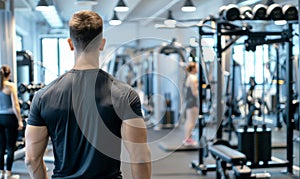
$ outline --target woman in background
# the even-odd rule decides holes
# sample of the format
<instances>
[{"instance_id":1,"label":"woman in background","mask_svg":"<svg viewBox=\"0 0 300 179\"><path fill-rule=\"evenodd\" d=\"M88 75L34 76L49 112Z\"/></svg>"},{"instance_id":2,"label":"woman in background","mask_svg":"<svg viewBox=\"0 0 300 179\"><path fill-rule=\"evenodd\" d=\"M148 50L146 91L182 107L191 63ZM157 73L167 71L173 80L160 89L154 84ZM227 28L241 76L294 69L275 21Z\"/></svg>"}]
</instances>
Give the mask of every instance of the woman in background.
<instances>
[{"instance_id":1,"label":"woman in background","mask_svg":"<svg viewBox=\"0 0 300 179\"><path fill-rule=\"evenodd\" d=\"M188 72L188 76L185 83L186 91L186 119L184 127L184 132L185 138L183 142L185 146L186 144L187 146L191 145L197 145L197 141L193 140L192 138L192 134L193 130L195 127L199 109L198 94L198 80L197 76L198 70L197 64L194 62L190 62L187 67L186 70Z\"/></svg>"},{"instance_id":2,"label":"woman in background","mask_svg":"<svg viewBox=\"0 0 300 179\"><path fill-rule=\"evenodd\" d=\"M11 71L9 66L3 65L0 70L0 179L7 178L13 178L11 170L14 159L14 153L17 139L18 135L18 130L22 130L23 126L23 123L20 112L20 107L18 101L16 84L9 81ZM7 151L6 168L6 172L4 169L4 159L5 151Z\"/></svg>"}]
</instances>

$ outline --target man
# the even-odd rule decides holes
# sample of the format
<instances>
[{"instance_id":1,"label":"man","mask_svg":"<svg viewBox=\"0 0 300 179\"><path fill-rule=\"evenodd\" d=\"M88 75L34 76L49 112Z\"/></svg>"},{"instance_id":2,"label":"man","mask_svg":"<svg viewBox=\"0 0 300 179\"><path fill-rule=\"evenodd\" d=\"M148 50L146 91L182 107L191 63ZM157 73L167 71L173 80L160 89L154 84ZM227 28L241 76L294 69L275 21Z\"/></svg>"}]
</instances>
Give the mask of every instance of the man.
<instances>
[{"instance_id":1,"label":"man","mask_svg":"<svg viewBox=\"0 0 300 179\"><path fill-rule=\"evenodd\" d=\"M99 68L99 55L105 44L105 40L102 36L103 23L101 18L97 13L85 10L75 13L69 23L70 31L70 38L68 42L71 50L74 50L76 63L73 69L63 75L44 88L36 93L32 102L25 135L26 141L26 156L25 161L31 177L39 179L43 179L47 178L46 168L43 160L43 155L50 137L52 141L54 155L55 159L54 164L55 166L52 178L86 178L90 179L95 178L107 178L111 179L122 178L120 170L120 164L121 142L122 140L129 154L130 158L132 178L143 179L151 178L151 161L150 152L147 143L147 139L146 128L142 117L140 100L135 91L129 86L117 80Z\"/></svg>"}]
</instances>

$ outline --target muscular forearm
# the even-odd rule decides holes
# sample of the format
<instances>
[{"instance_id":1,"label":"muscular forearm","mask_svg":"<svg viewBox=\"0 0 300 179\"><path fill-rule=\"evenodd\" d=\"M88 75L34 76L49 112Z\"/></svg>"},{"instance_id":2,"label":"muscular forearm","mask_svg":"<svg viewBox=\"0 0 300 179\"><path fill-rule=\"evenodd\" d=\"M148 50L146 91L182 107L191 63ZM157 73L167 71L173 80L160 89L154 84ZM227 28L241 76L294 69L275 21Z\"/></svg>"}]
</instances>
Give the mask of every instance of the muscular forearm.
<instances>
[{"instance_id":1,"label":"muscular forearm","mask_svg":"<svg viewBox=\"0 0 300 179\"><path fill-rule=\"evenodd\" d=\"M131 163L131 167L133 178L134 179L150 179L151 177L151 163L149 162L146 163L132 164Z\"/></svg>"},{"instance_id":2,"label":"muscular forearm","mask_svg":"<svg viewBox=\"0 0 300 179\"><path fill-rule=\"evenodd\" d=\"M151 153L147 144L139 144L134 147L135 149L133 153L131 155L131 169L133 177L133 179L150 179L151 177Z\"/></svg>"},{"instance_id":3,"label":"muscular forearm","mask_svg":"<svg viewBox=\"0 0 300 179\"><path fill-rule=\"evenodd\" d=\"M27 158L26 163L26 165L28 169L30 175L32 179L48 179L47 173L46 170L46 166L44 162L41 157L41 159L40 159L36 161L28 160Z\"/></svg>"},{"instance_id":4,"label":"muscular forearm","mask_svg":"<svg viewBox=\"0 0 300 179\"><path fill-rule=\"evenodd\" d=\"M151 177L151 153L149 147L147 143L147 133L145 124L143 119L142 118L138 118L136 119L132 119L124 122L122 126L122 133L123 141L128 152L130 157L132 176L133 179L150 179Z\"/></svg>"}]
</instances>

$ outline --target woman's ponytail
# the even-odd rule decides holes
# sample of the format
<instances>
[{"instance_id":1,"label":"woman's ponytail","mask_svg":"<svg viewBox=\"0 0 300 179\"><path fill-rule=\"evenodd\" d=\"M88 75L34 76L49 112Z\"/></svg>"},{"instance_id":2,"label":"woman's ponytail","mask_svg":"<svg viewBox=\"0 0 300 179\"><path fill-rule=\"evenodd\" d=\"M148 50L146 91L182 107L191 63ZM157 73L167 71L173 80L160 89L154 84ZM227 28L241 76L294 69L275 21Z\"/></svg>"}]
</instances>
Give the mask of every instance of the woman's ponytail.
<instances>
[{"instance_id":1,"label":"woman's ponytail","mask_svg":"<svg viewBox=\"0 0 300 179\"><path fill-rule=\"evenodd\" d=\"M0 90L2 90L4 85L3 82L4 84L4 71L2 67L0 70Z\"/></svg>"},{"instance_id":2,"label":"woman's ponytail","mask_svg":"<svg viewBox=\"0 0 300 179\"><path fill-rule=\"evenodd\" d=\"M0 90L2 90L4 86L4 78L6 78L10 75L11 71L9 66L7 65L3 65L0 70Z\"/></svg>"}]
</instances>

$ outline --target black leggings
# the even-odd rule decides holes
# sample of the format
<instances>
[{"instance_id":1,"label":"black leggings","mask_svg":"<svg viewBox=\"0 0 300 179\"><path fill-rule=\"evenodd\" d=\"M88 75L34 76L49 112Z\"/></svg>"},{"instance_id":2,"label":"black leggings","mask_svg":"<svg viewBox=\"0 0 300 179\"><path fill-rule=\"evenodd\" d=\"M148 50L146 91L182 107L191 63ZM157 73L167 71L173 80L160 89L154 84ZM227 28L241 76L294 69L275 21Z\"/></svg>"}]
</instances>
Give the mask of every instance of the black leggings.
<instances>
[{"instance_id":1,"label":"black leggings","mask_svg":"<svg viewBox=\"0 0 300 179\"><path fill-rule=\"evenodd\" d=\"M0 114L0 170L4 170L4 160L5 150L7 150L6 169L7 170L11 171L13 162L14 160L14 153L17 139L18 135L18 129L17 131L18 125L18 121L15 115L13 114Z\"/></svg>"}]
</instances>

